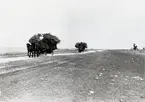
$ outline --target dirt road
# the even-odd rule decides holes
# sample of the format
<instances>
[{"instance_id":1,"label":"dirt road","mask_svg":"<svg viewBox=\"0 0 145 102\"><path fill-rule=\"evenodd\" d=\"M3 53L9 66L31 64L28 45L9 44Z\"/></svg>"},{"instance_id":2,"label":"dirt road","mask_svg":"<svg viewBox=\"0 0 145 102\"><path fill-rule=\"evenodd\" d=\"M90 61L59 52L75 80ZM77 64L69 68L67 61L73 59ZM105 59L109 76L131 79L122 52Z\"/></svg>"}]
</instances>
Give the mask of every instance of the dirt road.
<instances>
[{"instance_id":1,"label":"dirt road","mask_svg":"<svg viewBox=\"0 0 145 102\"><path fill-rule=\"evenodd\" d=\"M104 51L102 52L98 52L86 54L79 55L59 56L55 56L51 57L49 56L36 58L28 60L18 61L0 64L0 102L145 102L145 86L144 75L145 57L142 55L132 54L128 52L116 51Z\"/></svg>"}]
</instances>

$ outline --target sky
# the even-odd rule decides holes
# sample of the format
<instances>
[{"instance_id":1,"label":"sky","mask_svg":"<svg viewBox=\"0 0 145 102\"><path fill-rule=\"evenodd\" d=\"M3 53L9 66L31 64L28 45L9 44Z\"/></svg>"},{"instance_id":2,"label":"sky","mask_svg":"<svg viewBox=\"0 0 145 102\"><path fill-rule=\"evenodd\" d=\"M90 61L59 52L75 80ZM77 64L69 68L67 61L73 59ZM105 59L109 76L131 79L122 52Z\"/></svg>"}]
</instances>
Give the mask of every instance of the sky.
<instances>
[{"instance_id":1,"label":"sky","mask_svg":"<svg viewBox=\"0 0 145 102\"><path fill-rule=\"evenodd\" d=\"M86 42L89 48L108 49L114 49L131 48L133 43L135 43L141 48L145 46L145 1L143 0L5 0L1 0L0 3L0 48L8 47L10 51L10 48L14 47L21 48L26 48L26 44L31 36L33 36L33 34L50 32L52 34L57 36L61 39L61 43L58 46L58 48L74 48L75 43L81 41Z\"/></svg>"}]
</instances>

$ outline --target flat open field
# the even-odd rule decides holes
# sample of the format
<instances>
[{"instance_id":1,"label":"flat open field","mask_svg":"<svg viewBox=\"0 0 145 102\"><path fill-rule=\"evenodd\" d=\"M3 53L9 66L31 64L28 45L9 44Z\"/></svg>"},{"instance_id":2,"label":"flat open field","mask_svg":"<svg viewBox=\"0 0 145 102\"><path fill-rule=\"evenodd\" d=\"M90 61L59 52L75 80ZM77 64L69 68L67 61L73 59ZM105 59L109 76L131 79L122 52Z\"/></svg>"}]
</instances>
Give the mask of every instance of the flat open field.
<instances>
[{"instance_id":1,"label":"flat open field","mask_svg":"<svg viewBox=\"0 0 145 102\"><path fill-rule=\"evenodd\" d=\"M145 102L145 56L143 52L139 52L137 53L132 51L120 50L116 50L98 51L96 50L88 53L79 54L71 51L67 54L65 54L69 51L62 51L63 54L56 53L56 55L52 56L41 56L38 58L29 58L21 55L24 58L19 59L20 56L16 56L18 60L15 60L15 58L12 60L3 61L1 57L0 68L0 102ZM70 52L76 54L69 54Z\"/></svg>"}]
</instances>

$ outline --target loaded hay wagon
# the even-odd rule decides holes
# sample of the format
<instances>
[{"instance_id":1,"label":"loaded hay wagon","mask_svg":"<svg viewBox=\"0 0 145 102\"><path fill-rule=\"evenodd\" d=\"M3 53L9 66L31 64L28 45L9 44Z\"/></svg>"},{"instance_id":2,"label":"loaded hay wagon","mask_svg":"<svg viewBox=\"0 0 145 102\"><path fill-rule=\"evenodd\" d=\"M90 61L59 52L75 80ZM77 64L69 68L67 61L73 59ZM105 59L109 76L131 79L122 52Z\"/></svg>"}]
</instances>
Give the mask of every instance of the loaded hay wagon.
<instances>
[{"instance_id":1,"label":"loaded hay wagon","mask_svg":"<svg viewBox=\"0 0 145 102\"><path fill-rule=\"evenodd\" d=\"M77 42L75 45L75 46L77 49L79 53L84 52L87 47L88 47L87 44L88 43L82 42Z\"/></svg>"},{"instance_id":2,"label":"loaded hay wagon","mask_svg":"<svg viewBox=\"0 0 145 102\"><path fill-rule=\"evenodd\" d=\"M35 57L37 54L37 58L40 54L53 54L53 51L57 49L57 44L60 43L60 39L57 37L49 33L42 34L43 36L43 38L39 41L36 43L35 42L35 47L33 47L33 45L27 43L27 47L28 53L26 54L30 57Z\"/></svg>"}]
</instances>

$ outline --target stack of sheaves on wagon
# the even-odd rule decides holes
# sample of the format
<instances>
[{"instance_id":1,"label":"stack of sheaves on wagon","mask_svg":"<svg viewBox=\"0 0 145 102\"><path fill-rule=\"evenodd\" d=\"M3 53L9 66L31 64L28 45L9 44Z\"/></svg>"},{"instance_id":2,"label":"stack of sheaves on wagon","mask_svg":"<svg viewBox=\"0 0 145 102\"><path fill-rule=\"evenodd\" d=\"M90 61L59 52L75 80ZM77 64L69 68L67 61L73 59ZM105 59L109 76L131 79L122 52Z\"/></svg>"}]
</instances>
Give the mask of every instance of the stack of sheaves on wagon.
<instances>
[{"instance_id":1,"label":"stack of sheaves on wagon","mask_svg":"<svg viewBox=\"0 0 145 102\"><path fill-rule=\"evenodd\" d=\"M60 39L57 37L49 33L45 33L47 34L41 34L43 35L43 39L46 41L50 41L52 45L53 44L57 44L60 43Z\"/></svg>"}]
</instances>

